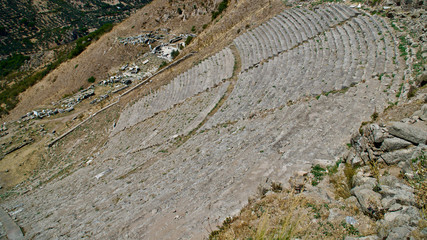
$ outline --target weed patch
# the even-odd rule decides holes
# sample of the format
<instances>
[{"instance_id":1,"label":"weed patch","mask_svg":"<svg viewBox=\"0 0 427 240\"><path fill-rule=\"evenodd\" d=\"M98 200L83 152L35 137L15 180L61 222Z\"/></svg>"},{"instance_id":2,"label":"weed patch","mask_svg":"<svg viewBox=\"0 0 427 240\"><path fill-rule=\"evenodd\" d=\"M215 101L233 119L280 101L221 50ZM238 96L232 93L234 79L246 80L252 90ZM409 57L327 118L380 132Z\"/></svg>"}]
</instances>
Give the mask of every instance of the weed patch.
<instances>
[{"instance_id":1,"label":"weed patch","mask_svg":"<svg viewBox=\"0 0 427 240\"><path fill-rule=\"evenodd\" d=\"M318 163L317 165L313 166L311 170L311 174L312 173L314 177L311 184L314 186L318 185L319 183L323 178L323 177L326 173L326 169L322 168Z\"/></svg>"}]
</instances>

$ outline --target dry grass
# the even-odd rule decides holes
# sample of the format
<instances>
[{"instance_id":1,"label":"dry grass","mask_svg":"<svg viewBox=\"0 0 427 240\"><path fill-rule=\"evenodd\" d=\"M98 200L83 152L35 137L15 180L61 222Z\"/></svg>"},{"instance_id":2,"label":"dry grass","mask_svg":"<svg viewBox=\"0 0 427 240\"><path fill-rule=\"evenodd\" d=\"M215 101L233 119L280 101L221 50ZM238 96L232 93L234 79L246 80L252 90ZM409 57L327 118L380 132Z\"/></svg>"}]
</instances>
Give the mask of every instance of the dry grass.
<instances>
[{"instance_id":1,"label":"dry grass","mask_svg":"<svg viewBox=\"0 0 427 240\"><path fill-rule=\"evenodd\" d=\"M351 191L352 186L353 176L354 176L356 172L355 168L352 167L351 164L345 164L345 166L344 170L330 176L329 178L329 182L333 185L336 198L337 199L341 198L346 199L351 196L350 189Z\"/></svg>"},{"instance_id":2,"label":"dry grass","mask_svg":"<svg viewBox=\"0 0 427 240\"><path fill-rule=\"evenodd\" d=\"M426 153L422 152L419 156L413 159L411 165L414 175L411 179L406 179L410 186L411 186L415 189L415 193L417 200L418 205L422 208L422 218L427 221L427 178L426 180L427 172L427 157Z\"/></svg>"},{"instance_id":3,"label":"dry grass","mask_svg":"<svg viewBox=\"0 0 427 240\"><path fill-rule=\"evenodd\" d=\"M302 236L305 228L305 224L300 224L308 221L308 212L302 206L306 205L306 199L301 195L296 195L292 193L287 194L281 193L267 196L260 201L252 203L243 209L239 217L235 218L231 221L226 222L221 226L219 231L213 231L209 239L289 239L294 236Z\"/></svg>"},{"instance_id":4,"label":"dry grass","mask_svg":"<svg viewBox=\"0 0 427 240\"><path fill-rule=\"evenodd\" d=\"M309 194L295 194L292 192L281 192L283 193L272 194L250 204L241 211L240 215L232 219L228 218L218 230L211 233L210 239L292 239L296 238L303 239L340 239L346 236L359 236L371 234L375 232L375 225L371 219L359 212L357 207L351 204L344 204L328 203L316 197ZM352 216L365 224L362 229L358 229L359 224L354 226L346 223L343 216ZM340 216L330 219L330 209L340 212Z\"/></svg>"}]
</instances>

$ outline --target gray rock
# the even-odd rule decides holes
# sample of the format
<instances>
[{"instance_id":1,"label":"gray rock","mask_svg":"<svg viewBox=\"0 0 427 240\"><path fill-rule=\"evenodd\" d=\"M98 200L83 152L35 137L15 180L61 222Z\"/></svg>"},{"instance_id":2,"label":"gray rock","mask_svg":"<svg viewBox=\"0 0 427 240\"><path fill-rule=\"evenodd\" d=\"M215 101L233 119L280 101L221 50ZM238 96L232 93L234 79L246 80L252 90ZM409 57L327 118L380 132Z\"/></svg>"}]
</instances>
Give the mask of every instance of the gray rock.
<instances>
[{"instance_id":1,"label":"gray rock","mask_svg":"<svg viewBox=\"0 0 427 240\"><path fill-rule=\"evenodd\" d=\"M383 142L386 136L387 135L380 130L378 130L374 132L373 135L373 139L375 143L379 143Z\"/></svg>"},{"instance_id":2,"label":"gray rock","mask_svg":"<svg viewBox=\"0 0 427 240\"><path fill-rule=\"evenodd\" d=\"M344 216L341 210L337 208L331 208L329 211L328 221L339 220L340 220L340 221L344 219Z\"/></svg>"},{"instance_id":3,"label":"gray rock","mask_svg":"<svg viewBox=\"0 0 427 240\"><path fill-rule=\"evenodd\" d=\"M366 152L362 152L360 155L361 158L364 163L368 163L370 161L369 154Z\"/></svg>"},{"instance_id":4,"label":"gray rock","mask_svg":"<svg viewBox=\"0 0 427 240\"><path fill-rule=\"evenodd\" d=\"M390 212L385 213L384 217L381 221L381 224L383 228L387 229L391 229L395 227L403 226L407 225L405 226L417 227L418 223L420 219L420 214L418 209L414 207L410 206L402 206L402 209L398 211Z\"/></svg>"},{"instance_id":5,"label":"gray rock","mask_svg":"<svg viewBox=\"0 0 427 240\"><path fill-rule=\"evenodd\" d=\"M371 133L370 140L376 143L380 143L384 140L385 136L385 135L382 129L376 124L371 124L369 127L369 129Z\"/></svg>"},{"instance_id":6,"label":"gray rock","mask_svg":"<svg viewBox=\"0 0 427 240\"><path fill-rule=\"evenodd\" d=\"M411 125L399 122L394 122L391 127L388 128L390 134L395 136L406 140L416 144L426 144L427 138L427 131L418 127Z\"/></svg>"},{"instance_id":7,"label":"gray rock","mask_svg":"<svg viewBox=\"0 0 427 240\"><path fill-rule=\"evenodd\" d=\"M357 167L363 165L364 163L360 157L356 155L351 159L351 163L353 167Z\"/></svg>"},{"instance_id":8,"label":"gray rock","mask_svg":"<svg viewBox=\"0 0 427 240\"><path fill-rule=\"evenodd\" d=\"M386 0L384 4L386 6L394 6L395 4L396 3L392 0Z\"/></svg>"},{"instance_id":9,"label":"gray rock","mask_svg":"<svg viewBox=\"0 0 427 240\"><path fill-rule=\"evenodd\" d=\"M405 148L411 145L411 142L398 138L387 138L386 140L385 138L381 146L381 150L387 152L396 150L400 149Z\"/></svg>"},{"instance_id":10,"label":"gray rock","mask_svg":"<svg viewBox=\"0 0 427 240\"><path fill-rule=\"evenodd\" d=\"M377 180L374 178L370 177L366 177L362 175L363 174L359 172L359 173L354 176L353 179L353 186L355 186L359 187L363 186L366 188L371 189L378 184Z\"/></svg>"},{"instance_id":11,"label":"gray rock","mask_svg":"<svg viewBox=\"0 0 427 240\"><path fill-rule=\"evenodd\" d=\"M422 144L418 145L410 159L412 163L412 159L414 159L420 156L424 153L427 152L427 145Z\"/></svg>"},{"instance_id":12,"label":"gray rock","mask_svg":"<svg viewBox=\"0 0 427 240\"><path fill-rule=\"evenodd\" d=\"M352 159L356 156L356 154L353 148L352 148L348 150L347 150L344 155L343 158L345 162L350 163L351 163Z\"/></svg>"},{"instance_id":13,"label":"gray rock","mask_svg":"<svg viewBox=\"0 0 427 240\"><path fill-rule=\"evenodd\" d=\"M400 180L394 176L390 175L385 175L387 176L381 176L379 179L380 186L381 185L386 185L392 187L396 185L396 184L400 182Z\"/></svg>"},{"instance_id":14,"label":"gray rock","mask_svg":"<svg viewBox=\"0 0 427 240\"><path fill-rule=\"evenodd\" d=\"M405 239L410 236L411 231L413 231L410 228L406 227L396 227L392 229L391 230L386 239L389 240Z\"/></svg>"},{"instance_id":15,"label":"gray rock","mask_svg":"<svg viewBox=\"0 0 427 240\"><path fill-rule=\"evenodd\" d=\"M407 205L416 205L415 196L412 192L408 191L398 188L392 188L388 186L381 186L381 190L380 192L382 196L387 197L392 197L397 203Z\"/></svg>"},{"instance_id":16,"label":"gray rock","mask_svg":"<svg viewBox=\"0 0 427 240\"><path fill-rule=\"evenodd\" d=\"M414 192L413 188L405 184L404 184L402 180L392 175L388 175L384 176L380 176L379 180L380 185L386 185L394 188L398 188L404 190L408 192Z\"/></svg>"},{"instance_id":17,"label":"gray rock","mask_svg":"<svg viewBox=\"0 0 427 240\"><path fill-rule=\"evenodd\" d=\"M419 116L421 120L426 121L427 119L427 104L424 104L421 109L421 114Z\"/></svg>"},{"instance_id":18,"label":"gray rock","mask_svg":"<svg viewBox=\"0 0 427 240\"><path fill-rule=\"evenodd\" d=\"M416 111L415 111L412 116L412 117L417 116L421 116L422 115L422 111L420 110Z\"/></svg>"},{"instance_id":19,"label":"gray rock","mask_svg":"<svg viewBox=\"0 0 427 240\"><path fill-rule=\"evenodd\" d=\"M416 148L410 148L406 149L402 149L391 152L387 152L387 153L381 155L381 157L388 165L397 164L402 161L404 162L409 160L412 158L414 151L415 153Z\"/></svg>"},{"instance_id":20,"label":"gray rock","mask_svg":"<svg viewBox=\"0 0 427 240\"><path fill-rule=\"evenodd\" d=\"M377 235L369 235L371 236L359 237L351 237L349 236L345 237L345 240L375 240L379 239Z\"/></svg>"},{"instance_id":21,"label":"gray rock","mask_svg":"<svg viewBox=\"0 0 427 240\"><path fill-rule=\"evenodd\" d=\"M411 219L409 215L402 213L402 210L394 212L388 212L384 215L383 224L382 224L384 228L389 229L394 227L406 225L410 220Z\"/></svg>"},{"instance_id":22,"label":"gray rock","mask_svg":"<svg viewBox=\"0 0 427 240\"><path fill-rule=\"evenodd\" d=\"M351 192L358 200L362 208L363 212L372 216L378 218L382 209L381 196L379 193L377 193L370 189L360 187L356 187L351 190Z\"/></svg>"},{"instance_id":23,"label":"gray rock","mask_svg":"<svg viewBox=\"0 0 427 240\"><path fill-rule=\"evenodd\" d=\"M70 112L74 110L74 107L70 106L72 107L70 107L64 110L67 112Z\"/></svg>"},{"instance_id":24,"label":"gray rock","mask_svg":"<svg viewBox=\"0 0 427 240\"><path fill-rule=\"evenodd\" d=\"M418 223L419 220L421 219L419 209L413 206L403 206L403 209L400 211L406 214L411 217L410 218L409 225L413 227L417 227Z\"/></svg>"},{"instance_id":25,"label":"gray rock","mask_svg":"<svg viewBox=\"0 0 427 240\"><path fill-rule=\"evenodd\" d=\"M402 208L402 205L396 203L392 205L388 210L389 212L393 212L402 210L403 206Z\"/></svg>"},{"instance_id":26,"label":"gray rock","mask_svg":"<svg viewBox=\"0 0 427 240\"><path fill-rule=\"evenodd\" d=\"M349 198L345 199L346 204L350 205L351 207L351 205L356 206L359 208L360 208L360 205L356 197L354 196L350 196Z\"/></svg>"},{"instance_id":27,"label":"gray rock","mask_svg":"<svg viewBox=\"0 0 427 240\"><path fill-rule=\"evenodd\" d=\"M346 216L345 220L346 218L346 223L352 225L353 225L357 224L357 220L350 216Z\"/></svg>"}]
</instances>

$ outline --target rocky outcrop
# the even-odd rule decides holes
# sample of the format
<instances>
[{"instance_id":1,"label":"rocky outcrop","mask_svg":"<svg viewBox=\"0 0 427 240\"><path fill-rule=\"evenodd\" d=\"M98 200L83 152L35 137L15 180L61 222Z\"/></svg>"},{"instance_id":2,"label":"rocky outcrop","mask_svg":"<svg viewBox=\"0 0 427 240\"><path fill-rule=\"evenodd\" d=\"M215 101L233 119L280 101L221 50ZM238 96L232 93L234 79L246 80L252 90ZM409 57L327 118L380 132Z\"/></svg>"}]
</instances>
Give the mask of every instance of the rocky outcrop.
<instances>
[{"instance_id":1,"label":"rocky outcrop","mask_svg":"<svg viewBox=\"0 0 427 240\"><path fill-rule=\"evenodd\" d=\"M424 181L419 168L420 161L425 161L427 133L427 124L418 117L427 108L423 105L422 110L416 112L410 121L404 119L402 122L393 122L386 124L372 124L362 127L359 133L351 139L352 147L344 157L347 162L358 168L357 173L353 178L353 188L350 193L356 197L359 204L364 213L377 220L378 232L379 239L405 239L412 236L417 229L422 215L420 210L425 203L418 201L415 187L407 184L413 180ZM381 163L385 168L394 167L400 171L393 175L385 171L381 174ZM418 231L418 236L427 237L425 228ZM404 176L403 180L395 176Z\"/></svg>"},{"instance_id":2,"label":"rocky outcrop","mask_svg":"<svg viewBox=\"0 0 427 240\"><path fill-rule=\"evenodd\" d=\"M427 144L427 131L425 131L425 129L408 124L400 122L394 122L390 127L388 132L392 135L411 142L418 145L419 144Z\"/></svg>"}]
</instances>

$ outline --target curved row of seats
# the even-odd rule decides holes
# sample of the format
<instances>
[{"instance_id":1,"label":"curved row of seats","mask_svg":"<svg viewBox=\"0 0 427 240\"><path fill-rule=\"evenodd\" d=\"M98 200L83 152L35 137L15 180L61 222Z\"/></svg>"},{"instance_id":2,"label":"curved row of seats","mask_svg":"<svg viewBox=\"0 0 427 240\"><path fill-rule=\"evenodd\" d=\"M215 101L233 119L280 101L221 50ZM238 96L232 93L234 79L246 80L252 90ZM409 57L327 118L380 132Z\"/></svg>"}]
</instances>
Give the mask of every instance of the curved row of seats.
<instances>
[{"instance_id":1,"label":"curved row of seats","mask_svg":"<svg viewBox=\"0 0 427 240\"><path fill-rule=\"evenodd\" d=\"M317 35L320 33L357 15L357 12L352 9L342 5L324 5L312 11L307 9L302 10L297 8L286 10L258 27L241 35L234 40L234 43L240 52L242 61L242 71L245 70L264 59L270 58L283 51L291 49L304 41Z\"/></svg>"},{"instance_id":2,"label":"curved row of seats","mask_svg":"<svg viewBox=\"0 0 427 240\"><path fill-rule=\"evenodd\" d=\"M229 82L227 82L195 96L178 105L175 107L159 113L155 116L137 124L136 124L131 128L120 132L115 136L113 140L106 145L102 152L103 156L107 157L116 151L125 152L133 152L146 147L163 143L172 138L179 135L186 135L198 126L217 103L227 90ZM118 140L122 144L116 144Z\"/></svg>"},{"instance_id":3,"label":"curved row of seats","mask_svg":"<svg viewBox=\"0 0 427 240\"><path fill-rule=\"evenodd\" d=\"M162 87L156 91L144 97L123 112L117 124L115 131L119 131L127 127L131 126L148 118L161 111L167 110L176 104L180 103L197 94L215 86L222 81L232 77L234 66L234 56L232 52L229 48L224 48L223 50L211 57L203 61L175 78L168 84Z\"/></svg>"},{"instance_id":4,"label":"curved row of seats","mask_svg":"<svg viewBox=\"0 0 427 240\"><path fill-rule=\"evenodd\" d=\"M314 96L349 87L374 76L387 74L391 75L397 69L397 65L393 62L397 55L395 43L392 39L392 35L385 22L368 15L362 14L330 29L289 50L283 52L262 64L257 64L252 68L240 73L239 78L233 91L223 107L206 125L206 129L224 122L246 118L259 111L276 108L284 105L289 101L294 101L306 96Z\"/></svg>"}]
</instances>

